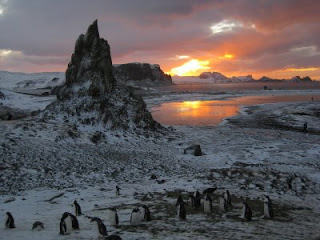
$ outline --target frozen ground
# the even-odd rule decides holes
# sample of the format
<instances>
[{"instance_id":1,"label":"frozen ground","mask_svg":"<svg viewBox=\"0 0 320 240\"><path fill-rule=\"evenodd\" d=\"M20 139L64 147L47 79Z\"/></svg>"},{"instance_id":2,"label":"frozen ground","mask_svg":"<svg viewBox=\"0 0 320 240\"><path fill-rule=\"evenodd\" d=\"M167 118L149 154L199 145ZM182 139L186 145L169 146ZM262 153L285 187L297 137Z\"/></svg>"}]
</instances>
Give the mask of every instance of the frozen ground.
<instances>
[{"instance_id":1,"label":"frozen ground","mask_svg":"<svg viewBox=\"0 0 320 240\"><path fill-rule=\"evenodd\" d=\"M73 126L48 124L29 118L22 120L0 121L0 216L4 221L5 212L10 211L15 218L17 229L1 229L0 239L97 239L97 228L87 217L100 217L107 226L109 233L115 233L126 239L312 239L320 235L320 167L319 102L309 103L270 104L244 108L242 114L214 127L193 127L183 126L175 127L175 131L165 136L160 135L138 136L122 132L105 132L106 138L96 144L92 142L92 129L80 129ZM218 189L214 196L214 213L206 216L201 209L193 209L187 205L187 220L181 221L175 217L175 200L181 192L186 201L188 193L196 190L202 191L215 185ZM64 211L74 212L72 204L75 199L79 202L85 215L78 217L81 231L76 231L67 236L59 236L59 221ZM129 226L130 213L134 206L141 203L147 204L150 208L153 220L137 226ZM234 208L225 214L218 213L218 195L227 189L230 191L234 200ZM147 99L148 105L152 106L162 101L175 100L180 97L187 99L202 99L200 94L168 94L162 97L156 95ZM258 198L267 193L273 200L275 205L275 220L268 220L260 218L263 213L263 202ZM241 214L240 203L243 199L248 201L253 210L253 222L245 222L239 218ZM205 155L198 157L183 154L183 149L192 144L200 144ZM107 215L110 207L116 207L120 218L120 225L115 227L110 226ZM35 220L44 221L45 230L38 232L30 231ZM205 99L226 98L227 94L212 94L201 96ZM301 128L308 117L309 131L304 133ZM121 195L116 198L114 189L117 184L121 187ZM151 179L152 174L156 175L158 179Z\"/></svg>"}]
</instances>

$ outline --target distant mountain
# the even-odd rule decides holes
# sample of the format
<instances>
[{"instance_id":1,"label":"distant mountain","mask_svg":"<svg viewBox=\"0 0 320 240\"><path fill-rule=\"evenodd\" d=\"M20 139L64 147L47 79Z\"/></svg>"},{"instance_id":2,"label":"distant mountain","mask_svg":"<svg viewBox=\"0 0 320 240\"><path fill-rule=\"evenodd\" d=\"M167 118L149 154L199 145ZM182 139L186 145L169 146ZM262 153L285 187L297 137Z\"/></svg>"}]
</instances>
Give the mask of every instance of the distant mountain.
<instances>
[{"instance_id":1,"label":"distant mountain","mask_svg":"<svg viewBox=\"0 0 320 240\"><path fill-rule=\"evenodd\" d=\"M260 79L256 80L251 76L253 75L241 76L234 76L230 78L229 78L222 74L218 72L203 72L198 76L199 81L204 81L208 83L231 83L252 82L256 81L261 82L278 82L282 81L297 82L297 83L302 82L311 82L313 81L309 76L301 78L300 76L296 76L290 79L273 79L269 77L265 76L261 77ZM186 82L186 79L184 79L184 82ZM195 77L189 77L192 78L197 78Z\"/></svg>"},{"instance_id":2,"label":"distant mountain","mask_svg":"<svg viewBox=\"0 0 320 240\"><path fill-rule=\"evenodd\" d=\"M309 76L302 78L300 76L296 76L292 78L288 81L293 82L312 82L312 80Z\"/></svg>"},{"instance_id":3,"label":"distant mountain","mask_svg":"<svg viewBox=\"0 0 320 240\"><path fill-rule=\"evenodd\" d=\"M210 82L219 83L232 83L243 82L247 82L254 81L254 79L252 77L252 75L242 76L234 76L230 78L229 78L222 74L218 72L204 72L200 74L199 77L201 79L209 80Z\"/></svg>"},{"instance_id":4,"label":"distant mountain","mask_svg":"<svg viewBox=\"0 0 320 240\"><path fill-rule=\"evenodd\" d=\"M200 74L199 78L202 79L208 79L216 81L224 81L228 80L228 78L222 74L218 72L202 72L204 73Z\"/></svg>"}]
</instances>

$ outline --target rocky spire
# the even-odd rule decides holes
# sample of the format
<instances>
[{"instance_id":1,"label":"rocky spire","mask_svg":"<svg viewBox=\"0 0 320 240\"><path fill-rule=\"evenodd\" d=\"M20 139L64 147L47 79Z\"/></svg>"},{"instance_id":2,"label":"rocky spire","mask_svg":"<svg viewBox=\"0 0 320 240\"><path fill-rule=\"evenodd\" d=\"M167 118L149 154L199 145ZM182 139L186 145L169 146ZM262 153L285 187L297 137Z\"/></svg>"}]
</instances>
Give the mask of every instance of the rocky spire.
<instances>
[{"instance_id":1,"label":"rocky spire","mask_svg":"<svg viewBox=\"0 0 320 240\"><path fill-rule=\"evenodd\" d=\"M66 85L59 91L58 96L59 100L67 99L73 96L78 95L82 96L87 95L94 97L100 96L113 90L116 81L112 73L112 63L110 51L110 47L107 41L101 38L100 38L98 29L97 20L95 20L89 27L86 33L79 36L76 42L74 52L72 55L71 60L66 71Z\"/></svg>"},{"instance_id":2,"label":"rocky spire","mask_svg":"<svg viewBox=\"0 0 320 240\"><path fill-rule=\"evenodd\" d=\"M95 128L101 130L102 126L104 130L111 129L120 129L143 133L163 129L158 122L154 121L142 98L134 94L132 90L116 81L112 72L112 62L110 52L110 46L106 40L100 38L96 20L89 28L85 35L80 35L75 45L75 49L66 72L66 83L57 90L57 94L58 100L49 105L42 115L44 120L57 121L61 121L66 122L75 126L81 126L90 125L90 131Z\"/></svg>"}]
</instances>

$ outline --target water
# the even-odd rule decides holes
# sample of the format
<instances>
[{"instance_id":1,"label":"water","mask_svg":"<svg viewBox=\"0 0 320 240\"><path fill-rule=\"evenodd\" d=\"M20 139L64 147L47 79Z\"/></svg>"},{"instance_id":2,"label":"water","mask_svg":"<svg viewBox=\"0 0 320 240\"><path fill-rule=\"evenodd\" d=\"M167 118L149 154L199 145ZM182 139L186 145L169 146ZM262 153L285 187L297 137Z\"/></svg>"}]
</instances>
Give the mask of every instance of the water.
<instances>
[{"instance_id":1,"label":"water","mask_svg":"<svg viewBox=\"0 0 320 240\"><path fill-rule=\"evenodd\" d=\"M174 102L164 103L151 109L154 119L164 125L171 125L212 126L219 124L224 119L238 114L241 106L247 106L267 103L292 102L311 101L311 95L278 95L274 96L248 96L240 97L224 100L198 101L190 101ZM320 101L320 96L313 96L313 101Z\"/></svg>"}]
</instances>

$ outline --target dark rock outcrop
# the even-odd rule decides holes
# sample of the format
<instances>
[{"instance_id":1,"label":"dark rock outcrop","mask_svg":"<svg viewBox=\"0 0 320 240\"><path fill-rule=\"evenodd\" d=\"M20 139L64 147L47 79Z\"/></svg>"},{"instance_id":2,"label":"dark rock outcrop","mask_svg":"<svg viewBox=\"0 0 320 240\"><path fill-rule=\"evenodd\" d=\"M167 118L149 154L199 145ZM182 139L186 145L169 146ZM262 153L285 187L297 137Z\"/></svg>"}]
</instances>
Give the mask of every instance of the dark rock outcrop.
<instances>
[{"instance_id":1,"label":"dark rock outcrop","mask_svg":"<svg viewBox=\"0 0 320 240\"><path fill-rule=\"evenodd\" d=\"M135 95L130 88L117 82L112 73L112 62L110 52L110 48L106 40L99 37L97 22L96 20L88 29L87 33L79 37L76 43L74 53L68 66L66 73L66 83L56 90L57 92L58 100L47 107L46 111L43 114L43 120L48 121L61 120L68 123L78 125L102 126L106 129L119 129L132 130L136 132L140 130L146 131L160 129L160 124L154 121L144 102L140 96Z\"/></svg>"},{"instance_id":2,"label":"dark rock outcrop","mask_svg":"<svg viewBox=\"0 0 320 240\"><path fill-rule=\"evenodd\" d=\"M169 85L173 84L171 76L163 72L159 65L155 64L143 63L126 63L128 64L113 65L113 73L116 79L121 82L128 85L137 86L150 86Z\"/></svg>"},{"instance_id":3,"label":"dark rock outcrop","mask_svg":"<svg viewBox=\"0 0 320 240\"><path fill-rule=\"evenodd\" d=\"M103 95L112 91L115 85L115 79L112 73L112 62L110 52L110 47L107 41L101 38L100 38L97 24L97 20L95 20L92 25L90 25L85 35L81 34L76 42L74 52L72 55L71 60L66 71L66 83L59 91L57 95L58 99L66 99L75 96L80 96L89 95L93 97L103 96Z\"/></svg>"},{"instance_id":4,"label":"dark rock outcrop","mask_svg":"<svg viewBox=\"0 0 320 240\"><path fill-rule=\"evenodd\" d=\"M185 149L184 150L184 154L191 154L195 156L201 156L203 155L200 145L194 145L190 146Z\"/></svg>"}]
</instances>

